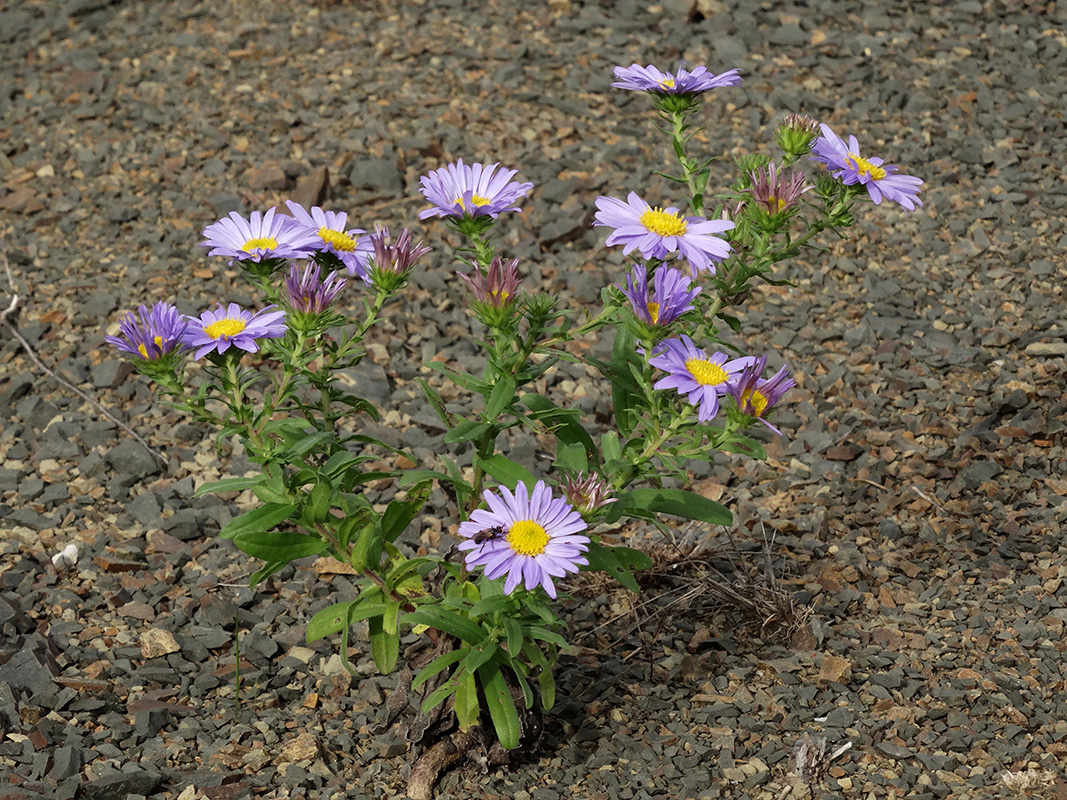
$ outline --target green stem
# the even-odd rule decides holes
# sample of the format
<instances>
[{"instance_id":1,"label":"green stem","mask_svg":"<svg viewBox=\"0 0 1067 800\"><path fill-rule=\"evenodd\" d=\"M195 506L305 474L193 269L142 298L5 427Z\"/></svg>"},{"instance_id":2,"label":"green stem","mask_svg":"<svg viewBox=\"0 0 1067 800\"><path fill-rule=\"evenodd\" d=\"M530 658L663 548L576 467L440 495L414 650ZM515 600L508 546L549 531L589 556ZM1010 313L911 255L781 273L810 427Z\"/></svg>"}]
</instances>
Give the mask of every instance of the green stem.
<instances>
[{"instance_id":1,"label":"green stem","mask_svg":"<svg viewBox=\"0 0 1067 800\"><path fill-rule=\"evenodd\" d=\"M682 170L682 176L689 193L689 207L696 216L704 216L703 193L705 188L699 180L699 162L685 155L685 111L670 111L670 119L672 126L672 141L674 150Z\"/></svg>"}]
</instances>

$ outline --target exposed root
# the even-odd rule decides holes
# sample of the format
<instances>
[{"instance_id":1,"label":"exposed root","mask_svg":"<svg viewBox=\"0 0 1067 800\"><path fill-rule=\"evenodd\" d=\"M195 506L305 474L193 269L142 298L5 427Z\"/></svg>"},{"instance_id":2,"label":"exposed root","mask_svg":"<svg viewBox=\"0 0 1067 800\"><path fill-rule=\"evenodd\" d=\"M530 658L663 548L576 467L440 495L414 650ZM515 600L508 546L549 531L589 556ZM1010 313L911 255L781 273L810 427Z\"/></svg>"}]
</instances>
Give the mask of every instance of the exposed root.
<instances>
[{"instance_id":1,"label":"exposed root","mask_svg":"<svg viewBox=\"0 0 1067 800\"><path fill-rule=\"evenodd\" d=\"M451 735L435 744L420 757L412 769L407 788L408 797L412 800L432 800L433 788L442 773L474 749L480 746L480 742L471 732L455 731Z\"/></svg>"}]
</instances>

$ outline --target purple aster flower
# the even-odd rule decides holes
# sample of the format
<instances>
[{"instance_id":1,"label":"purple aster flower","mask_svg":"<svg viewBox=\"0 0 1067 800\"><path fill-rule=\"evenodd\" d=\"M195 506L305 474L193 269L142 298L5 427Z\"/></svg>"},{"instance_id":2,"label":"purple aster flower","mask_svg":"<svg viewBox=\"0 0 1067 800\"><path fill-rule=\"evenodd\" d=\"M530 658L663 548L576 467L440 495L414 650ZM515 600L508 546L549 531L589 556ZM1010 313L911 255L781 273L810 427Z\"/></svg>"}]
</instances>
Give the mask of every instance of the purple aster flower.
<instances>
[{"instance_id":1,"label":"purple aster flower","mask_svg":"<svg viewBox=\"0 0 1067 800\"><path fill-rule=\"evenodd\" d=\"M761 205L769 216L774 216L795 206L801 195L814 187L805 186L805 176L796 170L780 170L773 161L764 168L760 168L748 174L752 185L745 190Z\"/></svg>"},{"instance_id":2,"label":"purple aster flower","mask_svg":"<svg viewBox=\"0 0 1067 800\"><path fill-rule=\"evenodd\" d=\"M346 230L347 214L343 212L326 211L316 206L311 208L310 212L294 201L287 201L286 205L292 215L289 225L305 237L312 239L314 244L309 251L327 253L337 258L344 266L349 275L366 281L368 262L372 249L369 236L359 237L366 231L356 228Z\"/></svg>"},{"instance_id":3,"label":"purple aster flower","mask_svg":"<svg viewBox=\"0 0 1067 800\"><path fill-rule=\"evenodd\" d=\"M136 312L130 313L120 322L120 336L106 336L105 341L121 351L144 361L157 361L172 353L179 354L187 348L183 341L188 322L175 307L165 302L157 302L150 311L145 305L140 305Z\"/></svg>"},{"instance_id":4,"label":"purple aster flower","mask_svg":"<svg viewBox=\"0 0 1067 800\"><path fill-rule=\"evenodd\" d=\"M284 282L288 291L290 307L295 311L307 314L320 314L326 311L347 282L344 278L340 278L338 272L330 272L325 279L321 279L321 267L310 261L301 272L295 264L291 265L289 273Z\"/></svg>"},{"instance_id":5,"label":"purple aster flower","mask_svg":"<svg viewBox=\"0 0 1067 800\"><path fill-rule=\"evenodd\" d=\"M614 74L618 81L611 83L612 88L661 94L698 94L717 88L727 86L736 86L741 84L740 69L733 69L718 75L709 72L705 66L698 66L689 72L680 65L676 74L661 71L653 65L643 67L636 63L628 67L614 67Z\"/></svg>"},{"instance_id":6,"label":"purple aster flower","mask_svg":"<svg viewBox=\"0 0 1067 800\"><path fill-rule=\"evenodd\" d=\"M271 305L255 313L243 310L234 302L227 307L220 305L217 309L203 312L199 318L187 317L189 325L183 340L187 346L196 350L194 357L198 359L212 351L223 353L232 345L247 352L257 352L259 348L256 338L282 338L286 333L285 312Z\"/></svg>"},{"instance_id":7,"label":"purple aster flower","mask_svg":"<svg viewBox=\"0 0 1067 800\"><path fill-rule=\"evenodd\" d=\"M739 409L744 415L757 418L770 429L781 436L781 431L764 419L765 413L777 403L787 391L797 385L784 365L772 378L764 380L760 377L766 365L766 354L756 359L742 371L741 375L731 382L728 388L735 400Z\"/></svg>"},{"instance_id":8,"label":"purple aster flower","mask_svg":"<svg viewBox=\"0 0 1067 800\"><path fill-rule=\"evenodd\" d=\"M710 270L714 273L712 262L720 262L728 256L731 250L729 243L714 235L735 228L734 222L727 220L709 220L698 216L682 217L676 207L662 208L652 207L635 193L630 191L626 202L613 197L601 196L595 201L598 211L593 226L607 226L616 229L607 238L606 245L623 244L625 255L637 248L646 259L665 259L669 253L675 252L689 261L694 278L698 271Z\"/></svg>"},{"instance_id":9,"label":"purple aster flower","mask_svg":"<svg viewBox=\"0 0 1067 800\"><path fill-rule=\"evenodd\" d=\"M390 292L405 278L417 259L430 252L432 248L420 242L413 244L413 236L410 229L405 228L395 243L391 243L389 229L382 226L370 238L373 253L370 272L367 278L371 284L383 284Z\"/></svg>"},{"instance_id":10,"label":"purple aster flower","mask_svg":"<svg viewBox=\"0 0 1067 800\"><path fill-rule=\"evenodd\" d=\"M482 273L479 265L474 261L474 274L468 275L457 271L457 275L466 283L476 302L499 309L512 305L516 301L520 278L518 271L518 259L514 259L506 264L498 255L492 260L486 273Z\"/></svg>"},{"instance_id":11,"label":"purple aster flower","mask_svg":"<svg viewBox=\"0 0 1067 800\"><path fill-rule=\"evenodd\" d=\"M486 577L492 580L507 574L504 589L509 594L522 583L528 592L540 584L552 599L557 596L552 578L578 571L578 566L589 563L582 554L587 550L590 540L583 532L588 526L578 512L562 498L553 498L550 490L543 481L538 481L531 493L519 482L513 495L505 486L498 487L499 495L488 489L482 494L490 510L476 509L469 520L460 524L458 534L466 540L457 545L461 551L468 551L464 562L470 571L482 565Z\"/></svg>"},{"instance_id":12,"label":"purple aster flower","mask_svg":"<svg viewBox=\"0 0 1067 800\"><path fill-rule=\"evenodd\" d=\"M825 164L835 177L842 180L845 185L863 184L874 204L880 204L883 198L897 203L910 212L923 203L917 198L924 181L914 176L897 174L899 168L895 165L886 164L880 157L863 158L859 153L859 143L855 136L849 135L847 144L823 123L820 127L821 135L812 146L811 160Z\"/></svg>"},{"instance_id":13,"label":"purple aster flower","mask_svg":"<svg viewBox=\"0 0 1067 800\"><path fill-rule=\"evenodd\" d=\"M585 474L580 472L576 475L569 475L562 481L560 489L566 501L572 505L587 521L596 516L601 508L609 504L617 502L617 498L610 496L614 493L610 483L601 476L595 473Z\"/></svg>"},{"instance_id":14,"label":"purple aster flower","mask_svg":"<svg viewBox=\"0 0 1067 800\"><path fill-rule=\"evenodd\" d=\"M650 300L646 267L634 265L631 275L627 275L627 289L619 287L630 302L636 316L645 323L658 326L665 326L694 307L692 301L701 291L701 287L694 287L690 278L683 275L679 270L661 264L654 272L652 296Z\"/></svg>"},{"instance_id":15,"label":"purple aster flower","mask_svg":"<svg viewBox=\"0 0 1067 800\"><path fill-rule=\"evenodd\" d=\"M784 154L792 160L810 152L811 146L818 134L818 122L806 114L791 112L784 119L776 132L776 139Z\"/></svg>"},{"instance_id":16,"label":"purple aster flower","mask_svg":"<svg viewBox=\"0 0 1067 800\"><path fill-rule=\"evenodd\" d=\"M698 407L698 420L706 423L716 416L719 406L719 397L729 391L729 384L748 366L754 362L755 358L745 357L731 359L726 354L719 352L710 357L702 350L696 347L688 336L683 335L678 339L668 339L658 344L648 363L669 373L654 384L653 389L675 389L679 394L686 395L689 403Z\"/></svg>"},{"instance_id":17,"label":"purple aster flower","mask_svg":"<svg viewBox=\"0 0 1067 800\"><path fill-rule=\"evenodd\" d=\"M208 255L231 256L231 265L234 260L259 262L272 259L302 258L319 243L314 233L294 228L288 218L276 215L276 209L272 207L263 216L257 211L247 220L236 212L206 227L203 232L205 239L201 246L213 248Z\"/></svg>"},{"instance_id":18,"label":"purple aster flower","mask_svg":"<svg viewBox=\"0 0 1067 800\"><path fill-rule=\"evenodd\" d=\"M488 216L494 219L503 211L519 211L516 203L532 189L534 183L518 183L511 180L518 170L504 168L497 172L498 162L484 167L480 162L467 166L460 158L456 163L437 169L420 178L420 191L433 206L420 212L419 219L435 216L442 217L466 217Z\"/></svg>"}]
</instances>

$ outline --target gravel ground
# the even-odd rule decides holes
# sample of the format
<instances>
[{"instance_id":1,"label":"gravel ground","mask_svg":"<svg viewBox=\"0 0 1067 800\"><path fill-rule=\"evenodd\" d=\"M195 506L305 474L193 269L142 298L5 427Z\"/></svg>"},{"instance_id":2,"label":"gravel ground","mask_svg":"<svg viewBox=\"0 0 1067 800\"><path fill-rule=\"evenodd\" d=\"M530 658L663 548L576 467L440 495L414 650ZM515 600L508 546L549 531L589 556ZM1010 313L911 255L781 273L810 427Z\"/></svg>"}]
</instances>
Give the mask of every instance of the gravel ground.
<instances>
[{"instance_id":1,"label":"gravel ground","mask_svg":"<svg viewBox=\"0 0 1067 800\"><path fill-rule=\"evenodd\" d=\"M402 796L412 755L400 730L375 733L393 684L356 651L360 680L350 681L327 642L304 646L301 626L318 608L354 592L351 578L304 564L249 592L249 560L213 535L244 503L243 497L188 499L196 482L249 469L240 452L218 459L203 432L159 405L102 342L128 308L166 298L190 313L216 300L250 300L236 274L197 250L200 229L230 210L249 211L323 190L363 227L414 223L418 175L458 157L512 164L538 187L504 239L530 275L581 307L622 274L623 260L589 225L594 196L636 189L653 199L666 158L643 98L607 89L613 64L690 62L746 70L743 88L719 91L706 110L709 149L728 152L769 144L768 122L802 108L927 181L919 212L869 208L849 239L787 269L798 289L763 291L743 309L743 337L753 351L772 347L795 368L800 385L783 411L768 463L723 460L693 472L699 487L734 510L734 531L679 530L677 544L702 556L671 566L665 556L640 599L580 581L566 606L578 645L560 663L561 702L548 717L542 747L506 769L453 771L440 782L438 798L504 798L1067 797L1067 736L1065 472L1064 184L1067 2L721 2L659 2L315 3L28 0L0 4L0 242L23 296L14 321L48 366L117 413L170 459L166 469L81 398L41 374L5 328L0 337L0 798L386 798ZM442 247L376 338L358 375L378 403L396 409L397 441L426 458L442 441L412 386L429 358L470 361L469 326ZM796 630L745 619L712 590L761 569L765 551L796 610ZM585 373L561 371L557 386L592 411L605 404ZM448 519L425 518L413 546L447 546ZM796 777L796 751L825 742L827 762ZM74 542L83 554L76 567L56 572L49 557ZM1012 791L1000 782L1006 771L1028 773L1038 788ZM235 629L240 632L241 708L235 710ZM441 225L418 228L439 245Z\"/></svg>"}]
</instances>

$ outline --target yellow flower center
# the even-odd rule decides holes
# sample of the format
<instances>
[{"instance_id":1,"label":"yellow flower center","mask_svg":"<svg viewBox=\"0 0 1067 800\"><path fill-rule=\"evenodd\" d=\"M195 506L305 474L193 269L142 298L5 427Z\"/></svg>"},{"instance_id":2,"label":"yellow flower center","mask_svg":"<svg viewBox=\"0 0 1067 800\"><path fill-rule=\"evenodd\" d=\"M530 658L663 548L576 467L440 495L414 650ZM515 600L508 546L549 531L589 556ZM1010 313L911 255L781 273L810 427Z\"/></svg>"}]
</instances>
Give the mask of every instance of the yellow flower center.
<instances>
[{"instance_id":1,"label":"yellow flower center","mask_svg":"<svg viewBox=\"0 0 1067 800\"><path fill-rule=\"evenodd\" d=\"M271 250L278 247L278 243L275 238L267 237L261 237L248 240L241 249L247 252L251 253L256 250L261 249L266 249Z\"/></svg>"},{"instance_id":2,"label":"yellow flower center","mask_svg":"<svg viewBox=\"0 0 1067 800\"><path fill-rule=\"evenodd\" d=\"M491 202L490 198L478 195L472 195L471 202L473 206L478 207L487 205ZM459 203L462 207L466 208L462 197L454 199L454 203Z\"/></svg>"},{"instance_id":3,"label":"yellow flower center","mask_svg":"<svg viewBox=\"0 0 1067 800\"><path fill-rule=\"evenodd\" d=\"M719 365L705 359L695 358L685 360L684 365L696 381L702 385L718 385L726 382L729 377L728 373Z\"/></svg>"},{"instance_id":4,"label":"yellow flower center","mask_svg":"<svg viewBox=\"0 0 1067 800\"><path fill-rule=\"evenodd\" d=\"M138 351L145 360L152 360L144 344L143 343L138 345ZM163 347L163 337L156 335L153 340L157 347L162 351Z\"/></svg>"},{"instance_id":5,"label":"yellow flower center","mask_svg":"<svg viewBox=\"0 0 1067 800\"><path fill-rule=\"evenodd\" d=\"M344 232L333 230L323 226L318 231L318 235L323 242L332 246L336 251L345 252L353 252L356 248L356 243L354 239Z\"/></svg>"},{"instance_id":6,"label":"yellow flower center","mask_svg":"<svg viewBox=\"0 0 1067 800\"><path fill-rule=\"evenodd\" d=\"M657 207L649 207L639 218L640 223L650 231L664 237L671 236L679 236L685 234L688 223L679 217L678 213L668 213Z\"/></svg>"},{"instance_id":7,"label":"yellow flower center","mask_svg":"<svg viewBox=\"0 0 1067 800\"><path fill-rule=\"evenodd\" d=\"M239 318L225 318L219 320L204 327L205 334L214 339L219 339L224 337L231 338L242 332L245 328L246 324L244 320Z\"/></svg>"},{"instance_id":8,"label":"yellow flower center","mask_svg":"<svg viewBox=\"0 0 1067 800\"><path fill-rule=\"evenodd\" d=\"M652 324L658 324L659 311L660 309L660 304L656 302L648 302L646 306L648 312L651 319Z\"/></svg>"},{"instance_id":9,"label":"yellow flower center","mask_svg":"<svg viewBox=\"0 0 1067 800\"><path fill-rule=\"evenodd\" d=\"M657 82L665 89L669 89L674 88L675 84L675 80L671 77L668 76Z\"/></svg>"},{"instance_id":10,"label":"yellow flower center","mask_svg":"<svg viewBox=\"0 0 1067 800\"><path fill-rule=\"evenodd\" d=\"M867 160L854 153L849 153L847 158L854 163L858 173L861 175L868 175L875 180L883 180L887 175L886 170L878 166L872 164Z\"/></svg>"},{"instance_id":11,"label":"yellow flower center","mask_svg":"<svg viewBox=\"0 0 1067 800\"><path fill-rule=\"evenodd\" d=\"M505 539L517 555L534 556L543 553L549 540L549 536L543 527L532 520L521 520L512 524Z\"/></svg>"},{"instance_id":12,"label":"yellow flower center","mask_svg":"<svg viewBox=\"0 0 1067 800\"><path fill-rule=\"evenodd\" d=\"M766 397L757 390L748 390L742 394L741 401L743 405L746 401L752 406L752 410L755 416L761 417L766 409L768 402Z\"/></svg>"},{"instance_id":13,"label":"yellow flower center","mask_svg":"<svg viewBox=\"0 0 1067 800\"><path fill-rule=\"evenodd\" d=\"M767 199L768 210L773 214L781 212L786 205L785 201L779 197L772 196Z\"/></svg>"}]
</instances>

